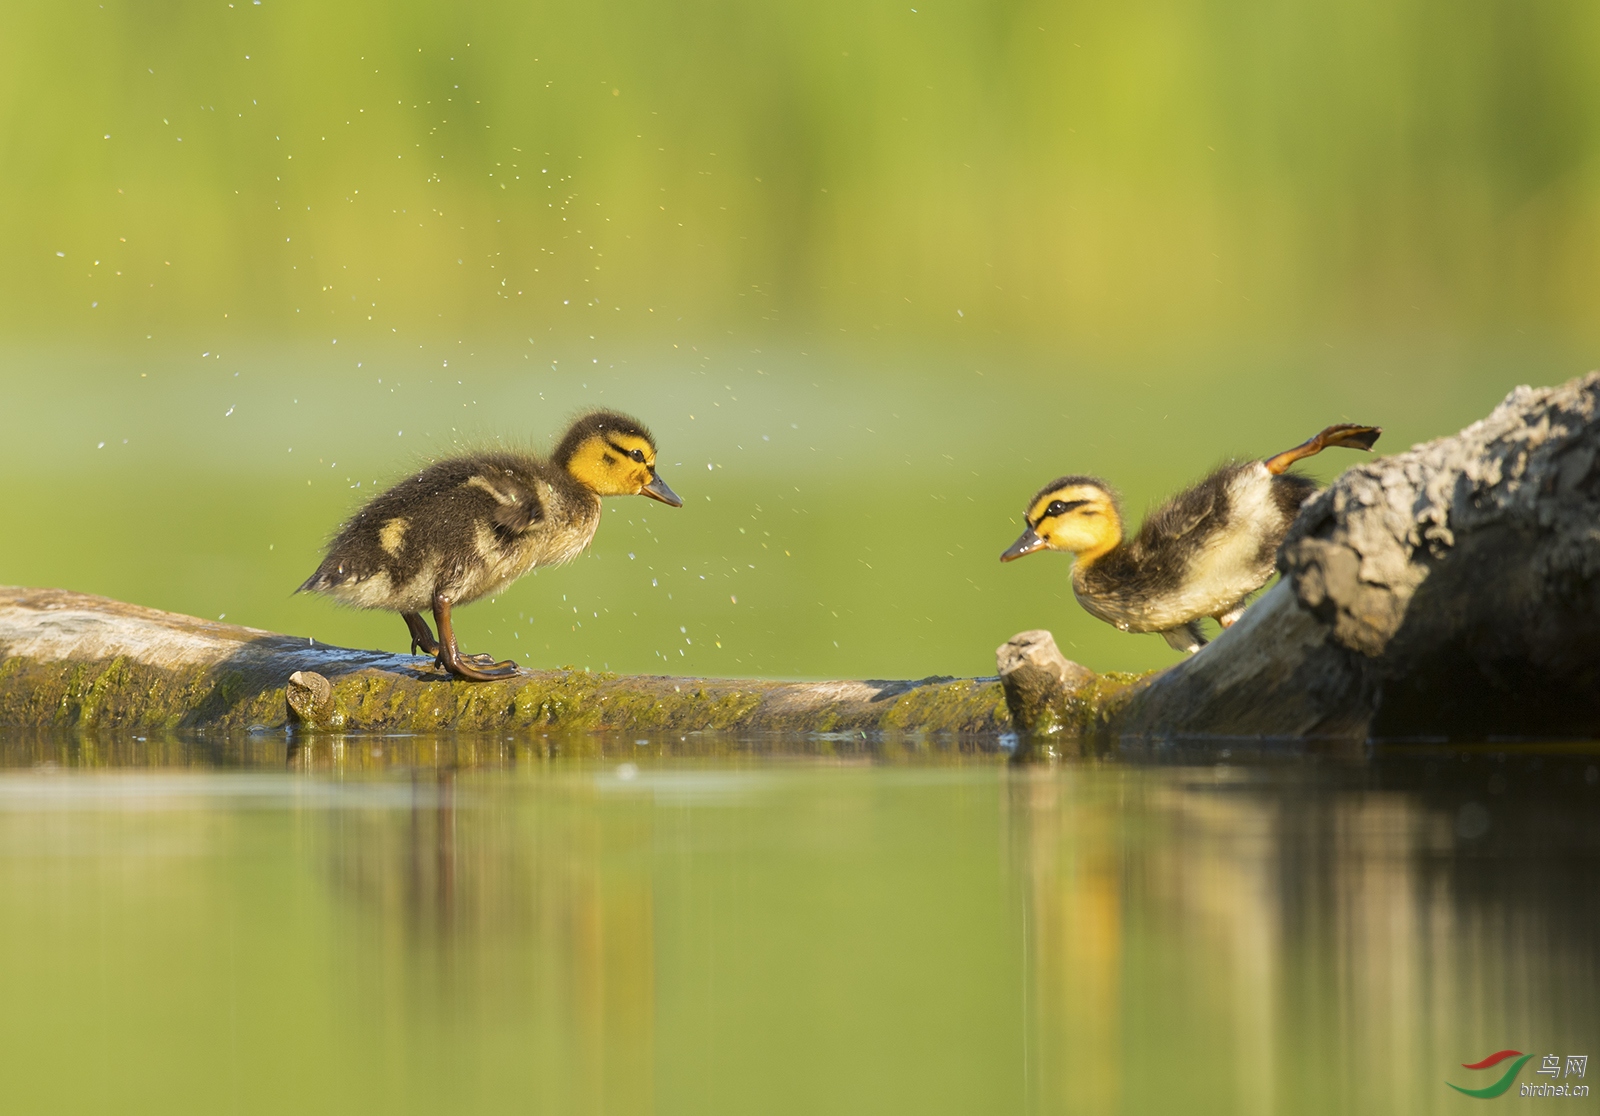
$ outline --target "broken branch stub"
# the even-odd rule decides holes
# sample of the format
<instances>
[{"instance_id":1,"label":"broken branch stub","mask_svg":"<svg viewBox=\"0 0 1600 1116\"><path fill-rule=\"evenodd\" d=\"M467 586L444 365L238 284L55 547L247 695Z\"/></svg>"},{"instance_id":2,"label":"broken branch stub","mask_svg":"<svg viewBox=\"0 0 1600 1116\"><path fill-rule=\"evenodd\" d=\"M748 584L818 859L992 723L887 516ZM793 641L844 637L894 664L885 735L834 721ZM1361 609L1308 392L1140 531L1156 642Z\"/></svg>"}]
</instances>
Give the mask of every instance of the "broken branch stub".
<instances>
[{"instance_id":1,"label":"broken branch stub","mask_svg":"<svg viewBox=\"0 0 1600 1116\"><path fill-rule=\"evenodd\" d=\"M312 671L296 671L289 676L286 687L286 701L290 719L314 726L325 727L332 702L332 685L324 676Z\"/></svg>"},{"instance_id":2,"label":"broken branch stub","mask_svg":"<svg viewBox=\"0 0 1600 1116\"><path fill-rule=\"evenodd\" d=\"M1072 708L1073 699L1096 680L1095 672L1063 657L1049 630L1030 630L1018 634L997 649L997 667L1014 725L1019 732L1043 734L1079 727Z\"/></svg>"}]
</instances>

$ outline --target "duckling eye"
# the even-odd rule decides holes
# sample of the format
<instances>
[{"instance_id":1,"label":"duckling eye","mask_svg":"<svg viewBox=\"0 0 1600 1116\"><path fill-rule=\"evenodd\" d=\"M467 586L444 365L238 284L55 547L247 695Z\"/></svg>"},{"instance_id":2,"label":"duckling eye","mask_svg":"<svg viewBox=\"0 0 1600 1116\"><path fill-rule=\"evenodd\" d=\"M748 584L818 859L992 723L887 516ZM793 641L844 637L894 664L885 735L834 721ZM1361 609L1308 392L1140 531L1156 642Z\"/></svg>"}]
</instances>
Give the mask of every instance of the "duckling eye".
<instances>
[{"instance_id":1,"label":"duckling eye","mask_svg":"<svg viewBox=\"0 0 1600 1116\"><path fill-rule=\"evenodd\" d=\"M1085 500L1077 500L1069 501L1055 500L1050 503L1041 519L1059 516L1078 509L1090 502ZM1085 514L1093 514L1092 511Z\"/></svg>"},{"instance_id":2,"label":"duckling eye","mask_svg":"<svg viewBox=\"0 0 1600 1116\"><path fill-rule=\"evenodd\" d=\"M627 452L629 457L636 462L641 463L645 463L645 457L642 450L634 449Z\"/></svg>"}]
</instances>

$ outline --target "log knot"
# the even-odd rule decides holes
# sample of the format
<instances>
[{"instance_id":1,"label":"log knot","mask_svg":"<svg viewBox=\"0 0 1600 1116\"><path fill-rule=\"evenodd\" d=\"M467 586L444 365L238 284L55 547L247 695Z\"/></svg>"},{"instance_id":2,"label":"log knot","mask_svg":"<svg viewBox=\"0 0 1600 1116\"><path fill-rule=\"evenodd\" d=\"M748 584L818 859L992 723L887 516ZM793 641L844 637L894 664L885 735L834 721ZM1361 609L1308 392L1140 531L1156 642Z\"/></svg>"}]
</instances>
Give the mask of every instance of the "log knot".
<instances>
[{"instance_id":1,"label":"log knot","mask_svg":"<svg viewBox=\"0 0 1600 1116\"><path fill-rule=\"evenodd\" d=\"M1065 658L1048 630L1031 630L1018 634L997 649L997 667L1014 724L1021 733L1057 733L1073 723L1072 700L1078 692L1093 684L1097 677L1093 671Z\"/></svg>"},{"instance_id":2,"label":"log knot","mask_svg":"<svg viewBox=\"0 0 1600 1116\"><path fill-rule=\"evenodd\" d=\"M327 719L332 709L332 685L323 675L310 671L297 671L289 676L286 688L286 698L290 719L309 725L321 726Z\"/></svg>"}]
</instances>

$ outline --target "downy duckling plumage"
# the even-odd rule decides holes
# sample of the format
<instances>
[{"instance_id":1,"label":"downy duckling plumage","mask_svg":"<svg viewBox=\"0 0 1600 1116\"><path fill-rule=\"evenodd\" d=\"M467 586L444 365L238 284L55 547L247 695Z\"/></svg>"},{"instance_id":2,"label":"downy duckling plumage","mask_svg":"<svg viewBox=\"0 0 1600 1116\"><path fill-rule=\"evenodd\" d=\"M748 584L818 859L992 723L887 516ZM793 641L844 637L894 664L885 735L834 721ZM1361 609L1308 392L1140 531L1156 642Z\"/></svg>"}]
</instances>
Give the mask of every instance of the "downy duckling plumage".
<instances>
[{"instance_id":1,"label":"downy duckling plumage","mask_svg":"<svg viewBox=\"0 0 1600 1116\"><path fill-rule=\"evenodd\" d=\"M1264 460L1228 463L1147 515L1133 539L1125 539L1120 503L1110 486L1095 477L1076 475L1061 477L1042 488L1027 505L1025 532L1000 556L1003 563L1044 548L1075 554L1072 576L1073 594L1086 611L1126 632L1159 632L1175 650L1193 653L1206 643L1199 621L1208 616L1229 628L1243 612L1248 597L1271 579L1278 547L1305 500L1318 488L1313 479L1287 471L1295 462L1335 446L1370 450L1382 431L1378 427L1334 424L1300 445Z\"/></svg>"},{"instance_id":2,"label":"downy duckling plumage","mask_svg":"<svg viewBox=\"0 0 1600 1116\"><path fill-rule=\"evenodd\" d=\"M652 434L637 420L610 411L592 411L573 422L547 460L524 452L488 451L438 461L371 499L338 531L318 569L299 590L321 593L358 608L391 610L402 614L411 635L412 649L434 657L441 668L465 680L487 681L516 674L515 662L459 652L451 621L452 609L500 590L532 569L568 562L589 546L599 523L602 496L643 495L678 508L683 502L655 472L656 449ZM431 611L438 629L437 640L421 613Z\"/></svg>"}]
</instances>

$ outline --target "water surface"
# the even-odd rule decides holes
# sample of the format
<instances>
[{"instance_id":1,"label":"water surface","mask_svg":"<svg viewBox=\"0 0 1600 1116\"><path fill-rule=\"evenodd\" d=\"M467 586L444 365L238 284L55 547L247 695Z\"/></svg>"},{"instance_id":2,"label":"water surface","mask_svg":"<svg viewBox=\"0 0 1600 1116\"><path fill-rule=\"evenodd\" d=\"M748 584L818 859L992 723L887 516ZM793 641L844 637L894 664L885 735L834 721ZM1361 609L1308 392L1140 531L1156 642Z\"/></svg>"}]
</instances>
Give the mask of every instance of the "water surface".
<instances>
[{"instance_id":1,"label":"water surface","mask_svg":"<svg viewBox=\"0 0 1600 1116\"><path fill-rule=\"evenodd\" d=\"M1566 747L1510 756L1486 750L1130 761L1088 757L1023 768L981 744L803 739L524 737L331 738L294 748L272 735L213 741L10 734L0 746L0 1080L12 1111L227 1112L1425 1112L1471 1110L1445 1083L1488 1084L1460 1066L1498 1050L1585 1055L1600 1046L1600 755Z\"/></svg>"}]
</instances>

